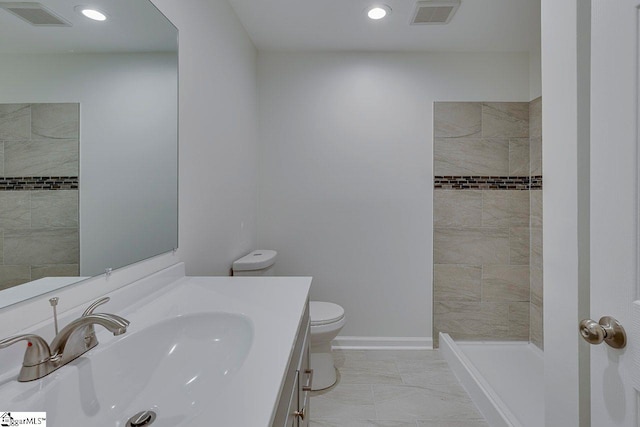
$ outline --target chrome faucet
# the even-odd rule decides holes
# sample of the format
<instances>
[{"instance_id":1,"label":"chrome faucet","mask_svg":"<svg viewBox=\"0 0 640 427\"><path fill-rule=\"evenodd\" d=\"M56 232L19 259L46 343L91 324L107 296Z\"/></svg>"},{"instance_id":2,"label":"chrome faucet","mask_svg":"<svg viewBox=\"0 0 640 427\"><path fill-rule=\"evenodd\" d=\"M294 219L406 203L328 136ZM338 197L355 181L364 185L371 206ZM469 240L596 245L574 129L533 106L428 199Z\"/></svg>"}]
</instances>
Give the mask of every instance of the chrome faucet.
<instances>
[{"instance_id":1,"label":"chrome faucet","mask_svg":"<svg viewBox=\"0 0 640 427\"><path fill-rule=\"evenodd\" d=\"M47 375L70 362L96 346L98 342L95 333L94 324L103 326L115 335L120 335L125 333L130 322L118 315L103 313L93 313L96 307L109 301L110 298L106 297L96 301L87 308L81 317L71 322L58 333L49 346L45 340L38 335L27 334L11 337L0 341L0 349L5 348L20 341L27 341L28 345L25 354L22 368L18 377L18 381L23 382L30 381L41 378Z\"/></svg>"}]
</instances>

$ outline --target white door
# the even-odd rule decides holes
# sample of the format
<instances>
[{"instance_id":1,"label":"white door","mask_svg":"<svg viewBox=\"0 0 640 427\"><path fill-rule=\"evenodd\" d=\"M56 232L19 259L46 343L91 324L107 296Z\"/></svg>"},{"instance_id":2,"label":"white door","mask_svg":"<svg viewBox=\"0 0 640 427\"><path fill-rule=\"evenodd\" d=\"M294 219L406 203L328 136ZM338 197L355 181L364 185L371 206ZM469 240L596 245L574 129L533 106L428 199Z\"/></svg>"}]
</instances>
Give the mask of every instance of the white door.
<instances>
[{"instance_id":1,"label":"white door","mask_svg":"<svg viewBox=\"0 0 640 427\"><path fill-rule=\"evenodd\" d=\"M640 76L638 61L639 44L640 0L592 0L591 23L591 75L590 224L590 317L597 321L603 316L611 316L617 319L630 335L632 328L631 303L638 298L638 104L638 80ZM617 426L638 427L638 409L636 393L634 389L632 364L634 347L639 344L629 335L627 347L621 350L612 348L604 344L591 346L591 427Z\"/></svg>"}]
</instances>

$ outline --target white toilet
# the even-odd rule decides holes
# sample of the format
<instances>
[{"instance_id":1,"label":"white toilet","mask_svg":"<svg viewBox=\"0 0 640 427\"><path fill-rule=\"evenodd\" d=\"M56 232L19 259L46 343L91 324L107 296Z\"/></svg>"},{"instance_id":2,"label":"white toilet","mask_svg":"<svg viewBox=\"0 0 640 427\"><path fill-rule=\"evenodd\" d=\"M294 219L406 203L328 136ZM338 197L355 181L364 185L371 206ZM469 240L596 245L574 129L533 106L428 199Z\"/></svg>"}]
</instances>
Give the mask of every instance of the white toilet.
<instances>
[{"instance_id":1,"label":"white toilet","mask_svg":"<svg viewBox=\"0 0 640 427\"><path fill-rule=\"evenodd\" d=\"M332 355L331 342L338 334L346 322L344 309L339 305L328 302L310 301L311 345L310 351L311 355L311 368L314 372L313 383L313 390L321 390L332 386L336 381L336 371ZM233 264L233 276L274 276L274 266L277 252L273 250L256 250L237 260Z\"/></svg>"}]
</instances>

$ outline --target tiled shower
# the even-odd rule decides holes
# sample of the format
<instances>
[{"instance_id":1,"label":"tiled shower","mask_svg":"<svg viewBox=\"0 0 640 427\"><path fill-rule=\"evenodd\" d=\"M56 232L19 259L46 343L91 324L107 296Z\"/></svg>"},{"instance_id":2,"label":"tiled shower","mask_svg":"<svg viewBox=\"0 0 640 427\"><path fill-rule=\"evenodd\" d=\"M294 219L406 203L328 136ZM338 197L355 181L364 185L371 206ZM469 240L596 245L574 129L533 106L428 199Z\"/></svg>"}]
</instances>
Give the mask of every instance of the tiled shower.
<instances>
[{"instance_id":1,"label":"tiled shower","mask_svg":"<svg viewBox=\"0 0 640 427\"><path fill-rule=\"evenodd\" d=\"M541 97L529 102L438 102L434 105L434 344L438 346L438 332L446 332L456 340L495 341L507 340L530 341L542 349L542 156Z\"/></svg>"},{"instance_id":2,"label":"tiled shower","mask_svg":"<svg viewBox=\"0 0 640 427\"><path fill-rule=\"evenodd\" d=\"M79 143L79 103L32 104L0 104L0 290L44 277L55 276L79 276L79 212L78 207Z\"/></svg>"}]
</instances>

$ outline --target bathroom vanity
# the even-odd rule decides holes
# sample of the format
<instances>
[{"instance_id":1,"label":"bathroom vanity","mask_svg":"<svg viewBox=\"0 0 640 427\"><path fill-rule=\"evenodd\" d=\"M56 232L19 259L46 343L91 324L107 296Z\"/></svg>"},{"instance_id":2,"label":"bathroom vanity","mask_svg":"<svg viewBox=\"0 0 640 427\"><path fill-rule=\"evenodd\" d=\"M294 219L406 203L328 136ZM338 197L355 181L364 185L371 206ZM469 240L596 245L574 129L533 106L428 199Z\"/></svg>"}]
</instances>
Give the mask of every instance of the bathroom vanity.
<instances>
[{"instance_id":1,"label":"bathroom vanity","mask_svg":"<svg viewBox=\"0 0 640 427\"><path fill-rule=\"evenodd\" d=\"M309 397L312 375L309 369L309 328L308 295L312 278L291 277L185 277L183 263L178 264L107 294L112 299L97 311L116 314L131 321L126 334L115 337L99 325L95 328L99 345L44 378L28 382L17 382L25 346L19 344L0 351L0 403L4 411L46 411L49 425L125 426L131 416L143 411L153 411L156 416L153 426L203 426L299 427L308 425ZM15 326L15 333L35 333L50 342L54 334L52 320L25 329ZM61 327L82 315L86 303L59 314ZM39 302L44 310L51 309L44 296Z\"/></svg>"}]
</instances>

